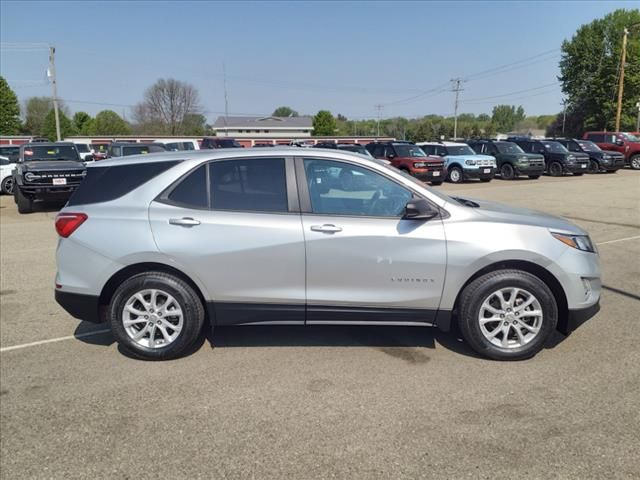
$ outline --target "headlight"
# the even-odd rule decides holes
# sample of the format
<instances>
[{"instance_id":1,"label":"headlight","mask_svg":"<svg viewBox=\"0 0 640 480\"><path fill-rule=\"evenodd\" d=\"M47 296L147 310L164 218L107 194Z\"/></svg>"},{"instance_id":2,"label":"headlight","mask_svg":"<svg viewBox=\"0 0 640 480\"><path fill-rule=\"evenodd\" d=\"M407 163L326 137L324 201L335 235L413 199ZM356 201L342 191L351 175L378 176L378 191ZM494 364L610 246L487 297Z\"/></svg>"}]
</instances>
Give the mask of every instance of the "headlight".
<instances>
[{"instance_id":1,"label":"headlight","mask_svg":"<svg viewBox=\"0 0 640 480\"><path fill-rule=\"evenodd\" d=\"M567 157L567 161L570 163L574 163L576 161L576 157L573 155L568 155Z\"/></svg>"},{"instance_id":2,"label":"headlight","mask_svg":"<svg viewBox=\"0 0 640 480\"><path fill-rule=\"evenodd\" d=\"M465 164L467 165L474 166L476 165L476 161L474 160L465 160Z\"/></svg>"},{"instance_id":3,"label":"headlight","mask_svg":"<svg viewBox=\"0 0 640 480\"><path fill-rule=\"evenodd\" d=\"M33 174L35 173L28 172L24 174L24 179L29 182L36 180L40 176Z\"/></svg>"},{"instance_id":4,"label":"headlight","mask_svg":"<svg viewBox=\"0 0 640 480\"><path fill-rule=\"evenodd\" d=\"M518 157L518 162L523 164L528 163L529 163L529 161L527 157Z\"/></svg>"},{"instance_id":5,"label":"headlight","mask_svg":"<svg viewBox=\"0 0 640 480\"><path fill-rule=\"evenodd\" d=\"M550 232L554 237L570 247L580 250L588 252L595 253L595 248L589 237L585 235L568 235L555 232Z\"/></svg>"},{"instance_id":6,"label":"headlight","mask_svg":"<svg viewBox=\"0 0 640 480\"><path fill-rule=\"evenodd\" d=\"M424 162L414 162L413 164L414 168L426 168L427 166L428 165Z\"/></svg>"}]
</instances>

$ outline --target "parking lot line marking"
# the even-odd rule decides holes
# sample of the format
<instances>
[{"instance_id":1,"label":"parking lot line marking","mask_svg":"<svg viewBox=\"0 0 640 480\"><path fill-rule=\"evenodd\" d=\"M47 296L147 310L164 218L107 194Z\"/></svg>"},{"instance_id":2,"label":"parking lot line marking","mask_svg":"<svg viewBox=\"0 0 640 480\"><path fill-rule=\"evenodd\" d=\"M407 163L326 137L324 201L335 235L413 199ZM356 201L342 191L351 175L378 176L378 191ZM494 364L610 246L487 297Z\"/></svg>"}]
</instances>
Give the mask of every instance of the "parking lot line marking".
<instances>
[{"instance_id":1,"label":"parking lot line marking","mask_svg":"<svg viewBox=\"0 0 640 480\"><path fill-rule=\"evenodd\" d=\"M110 329L104 329L95 331L82 333L80 334L44 340L23 344L0 348L0 353L31 347L37 346L45 344L58 342L66 340L81 338L100 334L110 332Z\"/></svg>"},{"instance_id":2,"label":"parking lot line marking","mask_svg":"<svg viewBox=\"0 0 640 480\"><path fill-rule=\"evenodd\" d=\"M607 244L620 242L623 241L638 239L640 239L640 235L638 236L628 237L624 238L607 241L598 243L596 245L600 246L601 245Z\"/></svg>"}]
</instances>

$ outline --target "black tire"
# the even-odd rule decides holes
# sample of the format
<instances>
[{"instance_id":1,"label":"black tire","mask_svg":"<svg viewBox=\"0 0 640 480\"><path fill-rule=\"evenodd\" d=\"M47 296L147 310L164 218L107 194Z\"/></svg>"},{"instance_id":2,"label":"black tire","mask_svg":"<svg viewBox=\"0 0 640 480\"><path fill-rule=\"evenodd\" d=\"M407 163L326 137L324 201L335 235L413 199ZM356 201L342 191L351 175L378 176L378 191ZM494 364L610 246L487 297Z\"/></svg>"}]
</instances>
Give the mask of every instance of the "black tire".
<instances>
[{"instance_id":1,"label":"black tire","mask_svg":"<svg viewBox=\"0 0 640 480\"><path fill-rule=\"evenodd\" d=\"M528 175L528 178L531 179L536 180L540 178L540 175Z\"/></svg>"},{"instance_id":2,"label":"black tire","mask_svg":"<svg viewBox=\"0 0 640 480\"><path fill-rule=\"evenodd\" d=\"M15 186L15 199L17 206L18 212L21 214L27 214L33 212L33 200L22 193L21 189L17 186Z\"/></svg>"},{"instance_id":3,"label":"black tire","mask_svg":"<svg viewBox=\"0 0 640 480\"><path fill-rule=\"evenodd\" d=\"M198 295L190 285L178 277L163 272L151 271L138 274L130 278L121 284L115 292L107 308L107 318L114 336L121 347L136 357L151 360L166 360L179 357L187 352L195 343L202 329L205 315L204 307ZM123 314L127 301L136 293L148 289L157 289L172 295L183 313L183 325L176 338L167 345L156 348L140 345L129 336L123 324ZM141 329L146 327L143 320ZM161 332L156 338L162 338ZM167 319L164 319L166 328Z\"/></svg>"},{"instance_id":4,"label":"black tire","mask_svg":"<svg viewBox=\"0 0 640 480\"><path fill-rule=\"evenodd\" d=\"M564 171L561 163L556 161L554 161L549 164L548 172L550 176L556 177L560 177L563 175Z\"/></svg>"},{"instance_id":5,"label":"black tire","mask_svg":"<svg viewBox=\"0 0 640 480\"><path fill-rule=\"evenodd\" d=\"M458 325L463 337L475 352L485 357L496 360L520 360L532 357L542 349L550 336L556 328L558 313L556 301L552 293L545 283L535 276L527 272L518 270L499 270L484 275L476 279L464 288L458 301ZM480 325L480 313L483 302L495 292L503 288L519 288L525 290L535 296L540 305L543 315L539 331L529 342L512 348L497 346L483 335ZM509 335L515 335L514 328L509 325L507 319L505 325L510 328ZM495 328L500 327L501 320Z\"/></svg>"},{"instance_id":6,"label":"black tire","mask_svg":"<svg viewBox=\"0 0 640 480\"><path fill-rule=\"evenodd\" d=\"M629 167L635 170L640 170L640 154L635 154L629 158Z\"/></svg>"},{"instance_id":7,"label":"black tire","mask_svg":"<svg viewBox=\"0 0 640 480\"><path fill-rule=\"evenodd\" d=\"M599 163L595 160L591 159L589 165L589 173L599 173L600 171L600 167Z\"/></svg>"},{"instance_id":8,"label":"black tire","mask_svg":"<svg viewBox=\"0 0 640 480\"><path fill-rule=\"evenodd\" d=\"M582 172L577 172L579 173L575 173L572 175L577 176L581 176L585 174Z\"/></svg>"},{"instance_id":9,"label":"black tire","mask_svg":"<svg viewBox=\"0 0 640 480\"><path fill-rule=\"evenodd\" d=\"M509 163L504 163L500 168L500 170L501 178L505 180L511 180L515 178L515 170L513 166Z\"/></svg>"},{"instance_id":10,"label":"black tire","mask_svg":"<svg viewBox=\"0 0 640 480\"><path fill-rule=\"evenodd\" d=\"M441 181L431 181L430 183L434 186L438 186L442 185L443 182Z\"/></svg>"},{"instance_id":11,"label":"black tire","mask_svg":"<svg viewBox=\"0 0 640 480\"><path fill-rule=\"evenodd\" d=\"M13 180L12 176L8 176L8 177L4 179L0 185L0 191L8 195L12 195L13 193Z\"/></svg>"},{"instance_id":12,"label":"black tire","mask_svg":"<svg viewBox=\"0 0 640 480\"><path fill-rule=\"evenodd\" d=\"M449 169L448 174L448 178L451 183L462 183L464 180L463 172L461 168L457 166L454 166Z\"/></svg>"}]
</instances>

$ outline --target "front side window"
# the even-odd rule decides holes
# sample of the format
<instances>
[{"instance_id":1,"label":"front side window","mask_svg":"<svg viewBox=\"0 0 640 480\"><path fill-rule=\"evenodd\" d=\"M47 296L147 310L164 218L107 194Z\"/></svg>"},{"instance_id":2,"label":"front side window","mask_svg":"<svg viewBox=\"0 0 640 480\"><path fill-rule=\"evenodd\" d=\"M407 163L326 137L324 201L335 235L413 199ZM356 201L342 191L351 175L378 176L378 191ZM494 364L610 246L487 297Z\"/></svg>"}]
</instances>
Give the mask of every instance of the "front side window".
<instances>
[{"instance_id":1,"label":"front side window","mask_svg":"<svg viewBox=\"0 0 640 480\"><path fill-rule=\"evenodd\" d=\"M415 145L405 144L400 145L395 145L391 148L395 149L395 154L400 157L425 157L426 155L423 150L419 147ZM390 151L393 152L393 150Z\"/></svg>"},{"instance_id":2,"label":"front side window","mask_svg":"<svg viewBox=\"0 0 640 480\"><path fill-rule=\"evenodd\" d=\"M511 142L500 142L495 144L495 148L501 153L506 154L520 154L524 153L523 149L515 143Z\"/></svg>"},{"instance_id":3,"label":"front side window","mask_svg":"<svg viewBox=\"0 0 640 480\"><path fill-rule=\"evenodd\" d=\"M543 142L544 148L548 151L554 153L567 153L568 151L563 145L558 142L554 141L545 141L547 142Z\"/></svg>"},{"instance_id":4,"label":"front side window","mask_svg":"<svg viewBox=\"0 0 640 480\"><path fill-rule=\"evenodd\" d=\"M232 210L262 212L288 212L288 203L286 183L285 158L260 158L217 161L210 164L211 203L214 210Z\"/></svg>"},{"instance_id":5,"label":"front side window","mask_svg":"<svg viewBox=\"0 0 640 480\"><path fill-rule=\"evenodd\" d=\"M403 215L406 204L412 198L412 192L391 180L371 170L347 163L327 160L305 159L304 163L313 214L332 215L365 216L384 217L399 217Z\"/></svg>"}]
</instances>

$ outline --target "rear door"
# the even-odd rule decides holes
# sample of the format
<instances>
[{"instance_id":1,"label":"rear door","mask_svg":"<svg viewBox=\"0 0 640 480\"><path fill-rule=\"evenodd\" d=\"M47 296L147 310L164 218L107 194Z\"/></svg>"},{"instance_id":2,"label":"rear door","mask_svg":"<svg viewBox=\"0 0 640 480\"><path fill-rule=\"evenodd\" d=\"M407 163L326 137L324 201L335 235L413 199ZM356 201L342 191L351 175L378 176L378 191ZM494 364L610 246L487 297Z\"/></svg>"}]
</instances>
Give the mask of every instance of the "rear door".
<instances>
[{"instance_id":1,"label":"rear door","mask_svg":"<svg viewBox=\"0 0 640 480\"><path fill-rule=\"evenodd\" d=\"M305 285L305 251L301 220L298 208L293 160L284 158L242 158L216 161L202 165L191 171L150 205L150 219L155 240L160 251L174 258L205 285L210 296L209 311L213 314L217 325L259 322L304 323Z\"/></svg>"},{"instance_id":2,"label":"rear door","mask_svg":"<svg viewBox=\"0 0 640 480\"><path fill-rule=\"evenodd\" d=\"M439 305L444 280L446 261L446 248L442 221L438 218L427 221L402 220L405 205L414 194L411 190L377 171L344 161L331 159L301 158L295 160L301 195L302 220L306 242L307 286L307 323L393 321L432 322Z\"/></svg>"}]
</instances>

